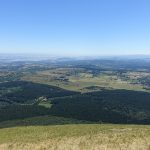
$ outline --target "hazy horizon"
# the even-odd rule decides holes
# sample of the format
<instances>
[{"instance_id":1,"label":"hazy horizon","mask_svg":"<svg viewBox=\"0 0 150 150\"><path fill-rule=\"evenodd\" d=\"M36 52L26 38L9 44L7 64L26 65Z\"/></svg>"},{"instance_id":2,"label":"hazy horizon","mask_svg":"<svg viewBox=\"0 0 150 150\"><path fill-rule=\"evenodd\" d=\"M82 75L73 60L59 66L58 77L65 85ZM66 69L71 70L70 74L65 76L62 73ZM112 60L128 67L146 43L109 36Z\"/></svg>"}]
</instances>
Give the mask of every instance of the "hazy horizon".
<instances>
[{"instance_id":1,"label":"hazy horizon","mask_svg":"<svg viewBox=\"0 0 150 150\"><path fill-rule=\"evenodd\" d=\"M0 53L0 57L9 57L7 58L12 57L10 58L17 57L24 57L29 58L27 57L33 58L31 57L36 58L36 57L38 58L42 57L40 58L80 58L78 59L82 58L89 59L87 58L91 59L90 58L94 59L101 58L142 58L140 59L145 58L150 58L150 54L146 55L147 54L123 54L125 55L121 54L115 54L99 55L70 55L54 54L46 53L48 54L42 53Z\"/></svg>"}]
</instances>

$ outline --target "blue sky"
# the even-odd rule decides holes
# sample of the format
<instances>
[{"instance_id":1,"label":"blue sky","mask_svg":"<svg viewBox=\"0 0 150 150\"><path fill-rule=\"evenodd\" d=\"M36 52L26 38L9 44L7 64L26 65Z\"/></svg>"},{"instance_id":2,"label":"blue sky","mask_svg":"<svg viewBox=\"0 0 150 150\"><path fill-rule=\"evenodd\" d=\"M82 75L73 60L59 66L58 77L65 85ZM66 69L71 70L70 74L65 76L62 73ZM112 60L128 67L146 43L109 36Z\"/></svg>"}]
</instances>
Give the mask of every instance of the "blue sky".
<instances>
[{"instance_id":1,"label":"blue sky","mask_svg":"<svg viewBox=\"0 0 150 150\"><path fill-rule=\"evenodd\" d=\"M58 55L97 55L108 55L141 54L150 54L150 0L0 0L0 53L34 53Z\"/></svg>"}]
</instances>

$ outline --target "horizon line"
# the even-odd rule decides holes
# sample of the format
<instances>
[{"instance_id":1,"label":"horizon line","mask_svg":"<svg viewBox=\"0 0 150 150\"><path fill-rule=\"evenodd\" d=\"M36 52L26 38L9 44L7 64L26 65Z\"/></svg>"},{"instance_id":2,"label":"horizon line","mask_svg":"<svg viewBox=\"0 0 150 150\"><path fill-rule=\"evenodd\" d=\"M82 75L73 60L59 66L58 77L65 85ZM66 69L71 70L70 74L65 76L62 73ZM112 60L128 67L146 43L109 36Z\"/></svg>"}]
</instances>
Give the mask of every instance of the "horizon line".
<instances>
[{"instance_id":1,"label":"horizon line","mask_svg":"<svg viewBox=\"0 0 150 150\"><path fill-rule=\"evenodd\" d=\"M9 52L6 53L0 52L0 55L27 55L25 56L29 55L33 55L33 54L35 55L31 57L42 55L40 56L45 56L49 57L47 56L63 57L106 57L113 56L111 57L120 56L150 56L150 54L146 54L142 53L141 54L137 53L133 54L97 54L93 55L89 54L85 55L87 54L83 55L85 54L59 54L45 53L41 53L29 52L25 53L27 52L20 53L12 52L7 53Z\"/></svg>"}]
</instances>

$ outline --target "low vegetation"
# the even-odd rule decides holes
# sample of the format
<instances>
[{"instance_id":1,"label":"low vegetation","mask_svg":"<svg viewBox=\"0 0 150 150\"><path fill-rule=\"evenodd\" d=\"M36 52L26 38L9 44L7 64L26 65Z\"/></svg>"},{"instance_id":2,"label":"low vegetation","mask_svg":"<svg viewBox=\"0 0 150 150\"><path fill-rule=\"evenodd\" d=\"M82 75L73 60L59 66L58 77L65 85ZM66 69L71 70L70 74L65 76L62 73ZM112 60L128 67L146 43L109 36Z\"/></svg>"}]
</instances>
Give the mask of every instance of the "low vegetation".
<instances>
[{"instance_id":1,"label":"low vegetation","mask_svg":"<svg viewBox=\"0 0 150 150\"><path fill-rule=\"evenodd\" d=\"M134 150L149 150L150 146L150 126L125 125L101 124L90 124L90 122L84 122L70 119L48 116L44 117L40 117L25 119L24 120L10 121L0 123L0 149L5 150L18 150L22 149L27 150L25 149L31 150L35 149L37 150L46 149L55 150L53 149L62 150L70 150L70 149L74 150L78 149L85 150L93 150L98 149L117 150L123 149Z\"/></svg>"}]
</instances>

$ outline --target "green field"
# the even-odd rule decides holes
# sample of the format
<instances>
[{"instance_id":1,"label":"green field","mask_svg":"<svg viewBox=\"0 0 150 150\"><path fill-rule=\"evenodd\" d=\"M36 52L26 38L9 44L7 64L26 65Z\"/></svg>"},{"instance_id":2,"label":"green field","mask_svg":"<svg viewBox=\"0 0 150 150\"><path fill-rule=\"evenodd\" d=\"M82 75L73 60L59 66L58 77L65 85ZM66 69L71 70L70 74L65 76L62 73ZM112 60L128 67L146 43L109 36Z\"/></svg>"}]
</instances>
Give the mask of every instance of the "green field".
<instances>
[{"instance_id":1,"label":"green field","mask_svg":"<svg viewBox=\"0 0 150 150\"><path fill-rule=\"evenodd\" d=\"M138 79L150 75L150 73L142 72L135 72L137 71L123 73L122 75L115 73L112 71L102 71L99 73L95 75L89 71L86 70L82 68L74 68L76 69L70 68L59 68L55 69L43 71L40 71L35 74L31 75L27 75L22 77L22 80L36 82L34 83L39 83L51 85L60 87L64 89L82 92L89 92L92 90L87 90L86 87L95 86L108 88L119 89L124 89L138 91L145 91L150 92L150 90L146 90L142 84L136 83Z\"/></svg>"},{"instance_id":2,"label":"green field","mask_svg":"<svg viewBox=\"0 0 150 150\"><path fill-rule=\"evenodd\" d=\"M13 121L0 122L0 149L3 150L42 150L46 149L53 150L93 150L97 149L117 150L122 150L126 149L131 150L150 150L150 126L126 125L101 124L96 124L88 122L80 121L72 119L68 119L59 117L47 116L43 116L41 117L30 118L26 119Z\"/></svg>"}]
</instances>

